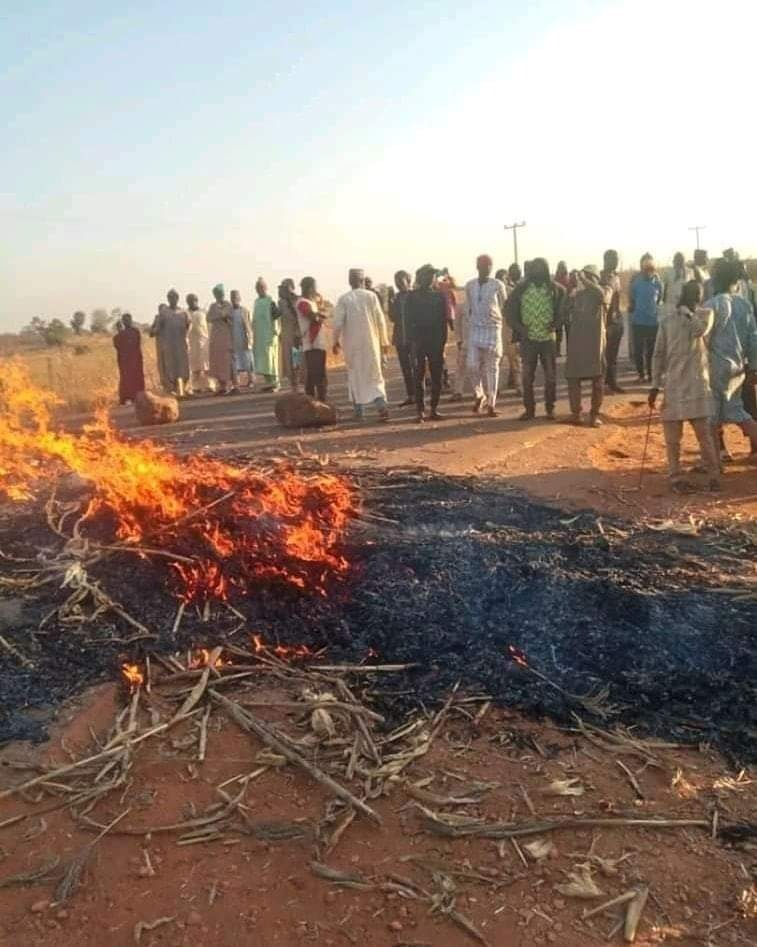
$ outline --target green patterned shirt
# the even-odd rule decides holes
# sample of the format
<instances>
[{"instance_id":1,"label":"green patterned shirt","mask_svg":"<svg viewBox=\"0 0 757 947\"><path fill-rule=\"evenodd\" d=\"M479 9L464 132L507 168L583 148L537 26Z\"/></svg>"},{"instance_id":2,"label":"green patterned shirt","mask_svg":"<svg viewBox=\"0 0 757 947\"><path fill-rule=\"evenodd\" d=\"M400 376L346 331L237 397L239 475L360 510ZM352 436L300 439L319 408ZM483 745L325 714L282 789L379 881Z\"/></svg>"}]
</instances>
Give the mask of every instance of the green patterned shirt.
<instances>
[{"instance_id":1,"label":"green patterned shirt","mask_svg":"<svg viewBox=\"0 0 757 947\"><path fill-rule=\"evenodd\" d=\"M531 283L523 293L521 304L521 320L527 332L528 340L534 342L556 341L556 333L553 327L555 316L553 309L553 300L550 286L537 286Z\"/></svg>"}]
</instances>

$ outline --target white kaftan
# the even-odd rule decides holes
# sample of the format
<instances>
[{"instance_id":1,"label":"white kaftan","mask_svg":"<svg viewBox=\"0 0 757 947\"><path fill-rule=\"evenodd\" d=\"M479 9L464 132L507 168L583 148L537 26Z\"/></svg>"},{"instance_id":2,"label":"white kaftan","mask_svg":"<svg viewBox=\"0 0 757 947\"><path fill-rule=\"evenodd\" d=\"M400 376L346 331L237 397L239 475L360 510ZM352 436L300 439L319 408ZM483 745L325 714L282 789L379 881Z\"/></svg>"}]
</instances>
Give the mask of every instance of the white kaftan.
<instances>
[{"instance_id":1,"label":"white kaftan","mask_svg":"<svg viewBox=\"0 0 757 947\"><path fill-rule=\"evenodd\" d=\"M389 342L385 318L376 293L363 289L356 289L344 294L338 301L333 315L332 328L334 344L341 344L347 368L350 397L355 405L369 405L377 400L387 398L382 366L382 347L387 347Z\"/></svg>"},{"instance_id":2,"label":"white kaftan","mask_svg":"<svg viewBox=\"0 0 757 947\"><path fill-rule=\"evenodd\" d=\"M205 309L198 308L194 310L189 310L190 324L188 337L190 369L192 373L207 372L209 368L209 334Z\"/></svg>"}]
</instances>

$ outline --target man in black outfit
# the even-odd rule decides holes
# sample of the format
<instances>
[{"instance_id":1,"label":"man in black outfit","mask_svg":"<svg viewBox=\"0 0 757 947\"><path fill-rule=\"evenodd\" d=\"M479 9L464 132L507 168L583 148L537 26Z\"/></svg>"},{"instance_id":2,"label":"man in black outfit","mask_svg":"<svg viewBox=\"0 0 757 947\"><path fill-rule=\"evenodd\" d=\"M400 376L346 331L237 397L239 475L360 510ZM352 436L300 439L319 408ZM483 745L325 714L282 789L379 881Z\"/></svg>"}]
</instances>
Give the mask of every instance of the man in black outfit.
<instances>
[{"instance_id":1,"label":"man in black outfit","mask_svg":"<svg viewBox=\"0 0 757 947\"><path fill-rule=\"evenodd\" d=\"M409 293L406 308L406 330L415 360L414 374L417 420L420 424L424 419L424 380L427 364L431 377L431 410L429 416L431 420L443 419L437 410L441 394L444 358L448 329L448 304L443 294L433 289L436 270L428 263L416 272L416 289Z\"/></svg>"},{"instance_id":2,"label":"man in black outfit","mask_svg":"<svg viewBox=\"0 0 757 947\"><path fill-rule=\"evenodd\" d=\"M404 380L406 391L406 400L401 403L399 407L405 407L415 403L415 391L413 365L413 356L410 343L407 335L407 305L410 295L411 277L406 271L400 270L395 275L394 280L397 291L391 301L389 309L389 318L393 325L392 342L396 349Z\"/></svg>"}]
</instances>

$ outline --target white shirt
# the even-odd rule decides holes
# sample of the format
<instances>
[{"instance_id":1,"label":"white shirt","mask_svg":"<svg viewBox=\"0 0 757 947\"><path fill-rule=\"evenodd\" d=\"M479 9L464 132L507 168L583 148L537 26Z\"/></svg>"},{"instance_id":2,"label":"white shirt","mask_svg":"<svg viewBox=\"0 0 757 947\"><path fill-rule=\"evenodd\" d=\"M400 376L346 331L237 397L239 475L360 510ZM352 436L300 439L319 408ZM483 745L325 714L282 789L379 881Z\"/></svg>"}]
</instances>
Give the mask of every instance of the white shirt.
<instances>
[{"instance_id":1,"label":"white shirt","mask_svg":"<svg viewBox=\"0 0 757 947\"><path fill-rule=\"evenodd\" d=\"M504 320L504 314L507 292L505 285L501 281L491 278L482 283L477 277L466 284L466 303L467 315L466 326L467 334L466 341L468 346L492 350L501 355L503 350L502 335Z\"/></svg>"},{"instance_id":2,"label":"white shirt","mask_svg":"<svg viewBox=\"0 0 757 947\"><path fill-rule=\"evenodd\" d=\"M313 313L317 313L318 309L317 304L312 300L303 297L296 302L299 329L302 340L302 351L319 350L324 351L328 351L328 331L326 321L322 322L314 340L311 341L310 332L312 322L308 317L301 314L300 307L309 307Z\"/></svg>"}]
</instances>

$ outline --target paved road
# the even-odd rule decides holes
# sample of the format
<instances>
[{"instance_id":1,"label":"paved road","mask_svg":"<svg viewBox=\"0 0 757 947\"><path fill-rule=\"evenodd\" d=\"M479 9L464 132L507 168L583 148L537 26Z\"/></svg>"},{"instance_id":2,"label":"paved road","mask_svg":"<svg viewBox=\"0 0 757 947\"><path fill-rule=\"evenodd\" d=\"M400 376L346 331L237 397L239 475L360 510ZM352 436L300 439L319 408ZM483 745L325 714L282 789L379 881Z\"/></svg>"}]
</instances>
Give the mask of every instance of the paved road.
<instances>
[{"instance_id":1,"label":"paved road","mask_svg":"<svg viewBox=\"0 0 757 947\"><path fill-rule=\"evenodd\" d=\"M242 394L237 396L190 399L182 403L180 422L159 429L137 428L130 409L119 409L115 417L122 429L156 436L183 451L209 447L216 453L282 453L301 446L303 450L344 457L357 461L374 458L384 464L420 464L443 470L476 470L513 452L528 449L546 438L567 437L576 430L547 422L543 416L543 404L537 408L542 416L529 424L516 420L523 409L520 400L512 393L505 394L498 405L499 417L494 419L472 416L470 399L461 404L449 404L449 396L443 396L441 408L445 421L416 425L414 408L392 408L390 424L379 425L370 411L363 422L354 421L347 394L346 371L340 367L329 372L329 398L337 407L341 418L337 427L310 431L286 431L279 426L274 417L275 394ZM389 401L393 406L404 399L404 389L396 358L390 358L387 376ZM567 414L567 390L561 377L558 392L557 416ZM542 391L537 387L537 400Z\"/></svg>"}]
</instances>

